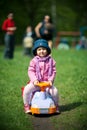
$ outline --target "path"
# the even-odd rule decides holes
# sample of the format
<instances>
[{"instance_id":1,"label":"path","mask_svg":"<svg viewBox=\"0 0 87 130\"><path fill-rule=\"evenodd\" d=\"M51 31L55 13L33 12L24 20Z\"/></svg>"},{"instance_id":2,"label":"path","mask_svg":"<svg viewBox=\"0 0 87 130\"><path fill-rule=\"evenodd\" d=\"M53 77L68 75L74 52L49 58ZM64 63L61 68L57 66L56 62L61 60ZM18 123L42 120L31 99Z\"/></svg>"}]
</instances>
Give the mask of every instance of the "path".
<instances>
[{"instance_id":1,"label":"path","mask_svg":"<svg viewBox=\"0 0 87 130\"><path fill-rule=\"evenodd\" d=\"M50 130L55 130L55 129L50 119L52 117L50 116L44 115L46 116L32 116L32 121L34 128L34 130L47 130L45 129Z\"/></svg>"}]
</instances>

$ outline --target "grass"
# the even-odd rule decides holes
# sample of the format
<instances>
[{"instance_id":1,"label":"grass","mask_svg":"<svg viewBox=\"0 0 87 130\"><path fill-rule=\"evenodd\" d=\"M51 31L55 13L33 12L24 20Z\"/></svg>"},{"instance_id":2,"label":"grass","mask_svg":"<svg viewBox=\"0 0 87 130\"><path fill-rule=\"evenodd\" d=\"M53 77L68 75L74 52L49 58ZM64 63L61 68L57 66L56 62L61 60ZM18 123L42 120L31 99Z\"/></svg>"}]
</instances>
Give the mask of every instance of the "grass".
<instances>
[{"instance_id":1,"label":"grass","mask_svg":"<svg viewBox=\"0 0 87 130\"><path fill-rule=\"evenodd\" d=\"M29 59L28 57L23 57L20 49L16 49L18 50L15 53L15 58L12 60L5 60L3 59L3 55L1 51L0 58L0 129L3 130L32 130L32 125L31 120L29 116L24 114L23 107L23 105L21 93L21 87L26 84L26 83L28 80L27 74L27 70Z\"/></svg>"},{"instance_id":2,"label":"grass","mask_svg":"<svg viewBox=\"0 0 87 130\"><path fill-rule=\"evenodd\" d=\"M60 130L86 130L87 128L87 116L86 118L87 110L87 51L82 50L80 51L73 50L65 51L60 51L53 49L53 56L56 61L57 75L56 74L55 85L59 90L60 104L60 108L62 113L58 116L52 116L50 120L54 123L55 129ZM18 47L16 47L15 51L15 55L13 60L7 60L3 59L3 47L0 47L0 129L3 130L32 130L34 129L32 123L31 116L24 114L23 109L23 103L21 95L21 87L25 85L28 80L27 71L27 70L29 63L30 58L22 55L22 48Z\"/></svg>"},{"instance_id":3,"label":"grass","mask_svg":"<svg viewBox=\"0 0 87 130\"><path fill-rule=\"evenodd\" d=\"M53 53L57 63L57 76L55 81L55 85L58 87L60 100L60 108L62 112L62 114L60 114L58 118L52 117L52 121L54 122L55 127L59 130L86 130L87 128L87 115L86 117L87 111L87 56L87 51L81 50L82 51L71 50L69 51L57 51Z\"/></svg>"}]
</instances>

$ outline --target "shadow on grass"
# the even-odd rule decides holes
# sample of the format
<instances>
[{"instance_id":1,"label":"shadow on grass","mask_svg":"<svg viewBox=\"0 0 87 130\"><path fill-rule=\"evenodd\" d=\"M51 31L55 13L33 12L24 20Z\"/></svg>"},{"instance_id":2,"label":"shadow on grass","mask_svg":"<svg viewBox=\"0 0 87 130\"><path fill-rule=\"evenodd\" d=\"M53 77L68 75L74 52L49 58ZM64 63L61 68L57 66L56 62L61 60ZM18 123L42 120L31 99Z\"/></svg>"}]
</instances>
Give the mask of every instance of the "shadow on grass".
<instances>
[{"instance_id":1,"label":"shadow on grass","mask_svg":"<svg viewBox=\"0 0 87 130\"><path fill-rule=\"evenodd\" d=\"M80 106L81 104L82 106L82 102L76 102L74 103L63 105L60 106L60 113L48 114L34 114L34 117L44 118L47 117L48 118L52 116L57 116L63 112L73 110L71 109L75 109L75 108Z\"/></svg>"},{"instance_id":2,"label":"shadow on grass","mask_svg":"<svg viewBox=\"0 0 87 130\"><path fill-rule=\"evenodd\" d=\"M39 115L35 114L34 113L34 117L46 118L47 116L47 118L61 114L59 113L55 113L53 114L37 114Z\"/></svg>"},{"instance_id":3,"label":"shadow on grass","mask_svg":"<svg viewBox=\"0 0 87 130\"><path fill-rule=\"evenodd\" d=\"M34 114L30 113L28 114L35 117L44 118L48 118L55 115L55 116L60 114L62 113L58 113L48 114Z\"/></svg>"},{"instance_id":4,"label":"shadow on grass","mask_svg":"<svg viewBox=\"0 0 87 130\"><path fill-rule=\"evenodd\" d=\"M77 107L78 107L84 103L81 102L76 102L74 103L63 105L60 106L60 111L62 112L69 111L76 108Z\"/></svg>"}]
</instances>

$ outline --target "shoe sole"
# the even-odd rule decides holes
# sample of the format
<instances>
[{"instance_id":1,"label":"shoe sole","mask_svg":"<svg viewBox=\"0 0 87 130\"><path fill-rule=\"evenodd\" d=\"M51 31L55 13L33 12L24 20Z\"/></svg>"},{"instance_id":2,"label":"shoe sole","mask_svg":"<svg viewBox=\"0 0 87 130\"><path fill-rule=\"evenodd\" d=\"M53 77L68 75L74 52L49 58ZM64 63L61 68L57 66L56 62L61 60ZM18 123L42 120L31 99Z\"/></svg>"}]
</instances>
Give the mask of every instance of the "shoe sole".
<instances>
[{"instance_id":1,"label":"shoe sole","mask_svg":"<svg viewBox=\"0 0 87 130\"><path fill-rule=\"evenodd\" d=\"M32 112L30 110L25 112L27 114Z\"/></svg>"}]
</instances>

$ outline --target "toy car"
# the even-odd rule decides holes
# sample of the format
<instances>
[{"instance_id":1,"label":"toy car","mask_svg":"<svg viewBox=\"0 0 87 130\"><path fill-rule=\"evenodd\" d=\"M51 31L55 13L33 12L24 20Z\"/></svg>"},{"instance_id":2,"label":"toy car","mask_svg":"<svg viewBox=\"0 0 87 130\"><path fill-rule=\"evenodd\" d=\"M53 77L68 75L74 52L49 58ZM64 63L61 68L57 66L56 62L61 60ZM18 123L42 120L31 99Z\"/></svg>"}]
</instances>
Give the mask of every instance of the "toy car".
<instances>
[{"instance_id":1,"label":"toy car","mask_svg":"<svg viewBox=\"0 0 87 130\"><path fill-rule=\"evenodd\" d=\"M52 98L51 95L48 95L50 94L45 91L47 87L48 89L50 86L51 85L47 82L41 82L36 85L40 87L40 91L37 91L35 92L31 101L31 113L34 114L52 114L56 112L56 107Z\"/></svg>"}]
</instances>

